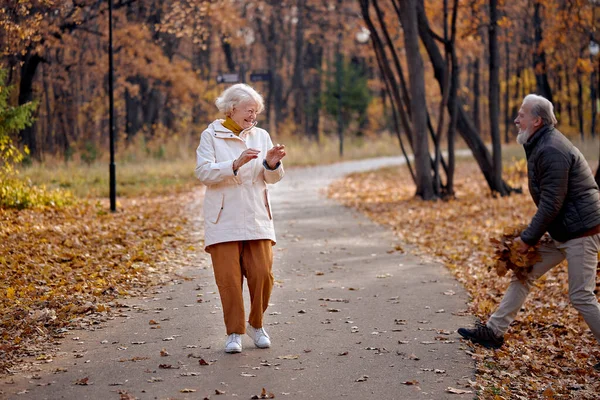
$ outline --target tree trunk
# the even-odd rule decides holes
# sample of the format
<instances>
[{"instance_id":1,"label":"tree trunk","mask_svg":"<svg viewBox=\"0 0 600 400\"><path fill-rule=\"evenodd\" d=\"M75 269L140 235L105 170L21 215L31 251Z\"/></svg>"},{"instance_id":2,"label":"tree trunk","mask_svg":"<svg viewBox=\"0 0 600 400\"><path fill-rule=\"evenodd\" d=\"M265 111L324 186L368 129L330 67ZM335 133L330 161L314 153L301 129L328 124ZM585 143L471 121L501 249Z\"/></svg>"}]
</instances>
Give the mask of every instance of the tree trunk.
<instances>
[{"instance_id":1,"label":"tree trunk","mask_svg":"<svg viewBox=\"0 0 600 400\"><path fill-rule=\"evenodd\" d=\"M571 98L571 87L570 74L567 67L564 72L565 74L566 93L567 109L568 114L569 118L569 126L573 127L574 125L575 127L575 121L573 113L573 108Z\"/></svg>"},{"instance_id":2,"label":"tree trunk","mask_svg":"<svg viewBox=\"0 0 600 400\"><path fill-rule=\"evenodd\" d=\"M493 167L490 153L478 134L472 121L468 118L460 101L456 95L454 97L450 96L448 103L449 108L455 101L457 106L456 126L459 133L472 152L491 190L501 192L495 185L493 178ZM418 11L419 34L431 60L435 77L440 85L444 72L445 65L436 42L431 33L428 20L424 8L423 0L419 0ZM507 184L503 182L502 186L506 190L510 189Z\"/></svg>"},{"instance_id":3,"label":"tree trunk","mask_svg":"<svg viewBox=\"0 0 600 400\"><path fill-rule=\"evenodd\" d=\"M33 101L33 81L35 77L38 65L42 62L42 58L30 51L23 57L22 62L19 89L18 104L22 105ZM20 134L21 143L29 148L31 156L38 160L41 160L41 154L37 145L35 124L32 125L22 130Z\"/></svg>"},{"instance_id":4,"label":"tree trunk","mask_svg":"<svg viewBox=\"0 0 600 400\"><path fill-rule=\"evenodd\" d=\"M416 185L417 180L405 147L403 142L399 125L399 119L404 132L412 146L412 129L409 124L407 114L399 94L399 90L396 78L390 67L383 43L369 13L369 0L359 0L362 15L366 25L370 32L378 66L385 85L386 90L390 101L395 130L401 150L404 156L413 181ZM381 25L383 30L384 25L382 21ZM394 52L394 47L390 51Z\"/></svg>"},{"instance_id":5,"label":"tree trunk","mask_svg":"<svg viewBox=\"0 0 600 400\"><path fill-rule=\"evenodd\" d=\"M306 134L317 142L319 142L319 130L321 89L321 66L323 59L323 47L316 43L308 43L306 52L308 73L309 74L308 83L306 86L308 93L305 99L307 103L305 110L306 114L305 121Z\"/></svg>"},{"instance_id":6,"label":"tree trunk","mask_svg":"<svg viewBox=\"0 0 600 400\"><path fill-rule=\"evenodd\" d=\"M221 40L221 44L222 50L225 56L228 72L232 73L235 72L236 66L236 64L233 59L232 49L227 37L222 35Z\"/></svg>"},{"instance_id":7,"label":"tree trunk","mask_svg":"<svg viewBox=\"0 0 600 400\"><path fill-rule=\"evenodd\" d=\"M387 57L384 45L371 19L369 12L369 0L359 0L361 5L361 11L365 22L371 34L372 41L375 52L382 75L389 86L388 94L390 95L390 100L393 108L397 110L404 133L405 133L412 148L413 147L412 136L412 127L410 126L408 113L406 108L411 101L404 98L404 102L400 95L400 88L393 72L390 67L390 63ZM393 57L397 57L393 46L390 50ZM396 71L402 71L400 68ZM400 144L402 148L402 142Z\"/></svg>"},{"instance_id":8,"label":"tree trunk","mask_svg":"<svg viewBox=\"0 0 600 400\"><path fill-rule=\"evenodd\" d=\"M343 124L344 120L342 114L342 93L343 89L342 85L343 75L343 56L341 52L342 32L340 26L339 29L336 45L335 58L335 74L337 97L337 131L339 143L339 156L343 158L344 150L344 128ZM338 0L338 6L342 1Z\"/></svg>"},{"instance_id":9,"label":"tree trunk","mask_svg":"<svg viewBox=\"0 0 600 400\"><path fill-rule=\"evenodd\" d=\"M500 101L499 67L500 61L498 44L497 5L497 0L489 0L490 14L490 22L488 26L489 66L489 113L490 129L493 151L493 174L494 186L499 189L498 193L503 196L508 194L502 184L502 168L501 145L501 139L499 123Z\"/></svg>"},{"instance_id":10,"label":"tree trunk","mask_svg":"<svg viewBox=\"0 0 600 400\"><path fill-rule=\"evenodd\" d=\"M521 53L519 52L517 59L516 72L516 76L514 96L514 102L513 106L511 110L511 119L516 118L521 102L522 98L521 93L521 87L522 83L521 80L522 74L522 70Z\"/></svg>"},{"instance_id":11,"label":"tree trunk","mask_svg":"<svg viewBox=\"0 0 600 400\"><path fill-rule=\"evenodd\" d=\"M556 116L558 124L560 125L563 119L562 112L562 103L561 99L563 98L563 91L562 78L561 71L563 66L559 65L556 71L555 84L558 94L555 98L555 102L554 104L556 112Z\"/></svg>"},{"instance_id":12,"label":"tree trunk","mask_svg":"<svg viewBox=\"0 0 600 400\"><path fill-rule=\"evenodd\" d=\"M592 71L590 75L590 87L591 109L591 124L590 129L591 137L594 138L596 133L595 131L596 119L597 115L596 114L596 100L597 96L596 91L596 77L595 68L593 67Z\"/></svg>"},{"instance_id":13,"label":"tree trunk","mask_svg":"<svg viewBox=\"0 0 600 400\"><path fill-rule=\"evenodd\" d=\"M543 6L540 0L536 0L534 8L534 18L535 40L535 49L533 59L533 64L536 80L536 90L538 94L553 102L552 94L548 79L547 72L546 57L545 52L542 47L543 35L541 9Z\"/></svg>"},{"instance_id":14,"label":"tree trunk","mask_svg":"<svg viewBox=\"0 0 600 400\"><path fill-rule=\"evenodd\" d=\"M295 53L295 57L294 70L292 80L292 90L294 94L294 104L293 113L294 121L297 127L302 126L305 113L305 101L304 97L305 93L304 86L305 86L304 79L304 56L304 28L306 0L297 0L298 20L296 24Z\"/></svg>"},{"instance_id":15,"label":"tree trunk","mask_svg":"<svg viewBox=\"0 0 600 400\"><path fill-rule=\"evenodd\" d=\"M479 135L482 133L481 128L480 95L480 62L478 57L474 62L473 67L474 72L473 79L473 122L476 130Z\"/></svg>"},{"instance_id":16,"label":"tree trunk","mask_svg":"<svg viewBox=\"0 0 600 400\"><path fill-rule=\"evenodd\" d=\"M583 99L583 94L582 73L577 66L577 82L578 92L577 97L578 99L577 110L581 140L584 141L584 134Z\"/></svg>"},{"instance_id":17,"label":"tree trunk","mask_svg":"<svg viewBox=\"0 0 600 400\"><path fill-rule=\"evenodd\" d=\"M505 69L505 82L504 105L504 113L505 143L509 145L510 137L509 139L510 119L511 119L510 114L509 102L510 88L510 49L508 39L505 39L505 56L506 60Z\"/></svg>"},{"instance_id":18,"label":"tree trunk","mask_svg":"<svg viewBox=\"0 0 600 400\"><path fill-rule=\"evenodd\" d=\"M419 48L419 34L417 22L417 0L402 0L403 17L402 23L404 34L404 38L409 74L411 102L411 119L413 131L413 140L415 153L414 158L417 182L416 194L426 201L434 198L432 182L430 157L428 147L427 124L427 109L424 76L424 67Z\"/></svg>"}]
</instances>

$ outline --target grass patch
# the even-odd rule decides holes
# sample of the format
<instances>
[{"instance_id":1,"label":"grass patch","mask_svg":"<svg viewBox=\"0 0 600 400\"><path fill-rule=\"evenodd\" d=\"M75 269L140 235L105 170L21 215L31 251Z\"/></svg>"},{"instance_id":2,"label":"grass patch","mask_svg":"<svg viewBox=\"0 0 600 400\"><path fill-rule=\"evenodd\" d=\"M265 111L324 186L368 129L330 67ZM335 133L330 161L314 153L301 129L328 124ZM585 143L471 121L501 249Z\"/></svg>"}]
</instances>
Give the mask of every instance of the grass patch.
<instances>
[{"instance_id":1,"label":"grass patch","mask_svg":"<svg viewBox=\"0 0 600 400\"><path fill-rule=\"evenodd\" d=\"M132 197L150 195L159 195L187 191L199 184L194 175L196 142L191 139L184 141L176 138L169 142L156 147L164 150L160 151L139 150L148 144L135 144L117 154L117 197ZM286 168L305 166L329 164L343 161L385 156L402 156L396 136L383 134L378 136L347 138L344 144L344 157L339 157L339 142L336 136L322 136L319 143L304 137L293 136L287 137L274 137L272 141L285 144L288 153L284 161ZM43 163L35 163L21 171L21 177L30 179L35 186L45 185L48 189L67 189L72 192L79 198L92 198L107 197L109 193L109 174L108 161L104 153L99 159L91 163L55 160L50 159ZM582 142L576 137L573 142L584 154L593 167L597 165L600 140L590 139ZM505 163L524 158L525 154L522 146L515 143L503 146L502 155ZM456 148L467 147L459 140ZM81 158L75 156L76 161ZM156 154L161 154L157 159Z\"/></svg>"},{"instance_id":2,"label":"grass patch","mask_svg":"<svg viewBox=\"0 0 600 400\"><path fill-rule=\"evenodd\" d=\"M116 165L117 197L133 197L149 195L159 195L186 191L200 184L194 176L196 143L191 142L184 146L180 142L161 145L164 150L159 158L153 156L156 152L141 152L135 147L129 150L124 150L118 155ZM341 161L374 157L400 155L399 145L396 138L386 134L371 138L355 138L346 140L344 157L339 157L339 141L333 137L322 137L319 143L301 137L273 138L273 142L279 142L286 145L288 154L284 160L285 168L322 164L329 164ZM51 189L57 188L68 189L80 198L90 198L107 197L109 193L109 168L106 156L101 159L90 163L72 161L67 164L63 161L50 159L43 163L35 163L21 171L21 177L29 179L36 186L44 185Z\"/></svg>"}]
</instances>

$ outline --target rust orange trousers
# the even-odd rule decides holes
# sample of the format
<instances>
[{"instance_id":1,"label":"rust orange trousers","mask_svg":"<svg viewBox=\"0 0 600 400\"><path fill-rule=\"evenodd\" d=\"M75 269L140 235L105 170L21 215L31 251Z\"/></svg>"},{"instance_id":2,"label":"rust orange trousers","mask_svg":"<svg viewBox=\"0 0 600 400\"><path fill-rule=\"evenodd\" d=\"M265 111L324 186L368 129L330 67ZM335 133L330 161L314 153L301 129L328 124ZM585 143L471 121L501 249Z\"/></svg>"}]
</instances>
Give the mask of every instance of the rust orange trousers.
<instances>
[{"instance_id":1,"label":"rust orange trousers","mask_svg":"<svg viewBox=\"0 0 600 400\"><path fill-rule=\"evenodd\" d=\"M233 333L244 334L246 330L243 294L243 281L246 277L251 301L250 312L248 322L255 328L261 328L263 324L263 315L268 306L274 280L272 272L273 257L271 240L252 240L248 241L237 241L220 243L209 246L206 250L211 256L216 283L219 291L227 333L229 335Z\"/></svg>"}]
</instances>

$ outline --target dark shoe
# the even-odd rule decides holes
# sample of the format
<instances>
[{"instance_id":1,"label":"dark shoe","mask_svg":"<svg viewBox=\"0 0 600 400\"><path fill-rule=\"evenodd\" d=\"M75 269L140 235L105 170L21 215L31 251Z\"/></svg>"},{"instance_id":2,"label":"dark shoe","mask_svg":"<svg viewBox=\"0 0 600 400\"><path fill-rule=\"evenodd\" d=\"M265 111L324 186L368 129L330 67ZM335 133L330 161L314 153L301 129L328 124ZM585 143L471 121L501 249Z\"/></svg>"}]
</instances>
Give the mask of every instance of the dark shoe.
<instances>
[{"instance_id":1,"label":"dark shoe","mask_svg":"<svg viewBox=\"0 0 600 400\"><path fill-rule=\"evenodd\" d=\"M487 348L497 349L501 347L504 343L504 338L496 336L491 329L484 325L478 324L475 328L471 329L463 328L459 328L457 332L464 338L481 345Z\"/></svg>"},{"instance_id":2,"label":"dark shoe","mask_svg":"<svg viewBox=\"0 0 600 400\"><path fill-rule=\"evenodd\" d=\"M593 368L597 371L600 372L600 362L595 365L594 366Z\"/></svg>"}]
</instances>

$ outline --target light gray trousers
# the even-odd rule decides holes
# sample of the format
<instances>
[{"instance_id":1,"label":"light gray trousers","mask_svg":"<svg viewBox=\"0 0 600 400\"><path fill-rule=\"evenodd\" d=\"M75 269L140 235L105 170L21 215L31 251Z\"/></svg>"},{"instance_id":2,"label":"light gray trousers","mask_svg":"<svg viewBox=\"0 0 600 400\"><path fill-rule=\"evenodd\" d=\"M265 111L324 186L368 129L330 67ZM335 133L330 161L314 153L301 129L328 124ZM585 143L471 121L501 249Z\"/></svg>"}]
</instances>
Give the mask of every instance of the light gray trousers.
<instances>
[{"instance_id":1,"label":"light gray trousers","mask_svg":"<svg viewBox=\"0 0 600 400\"><path fill-rule=\"evenodd\" d=\"M596 273L598 261L598 252L600 248L600 234L575 239L564 242L555 242L539 246L539 251L543 260L534 265L525 283L520 282L513 273L510 284L498 308L489 319L486 325L498 336L504 335L524 303L535 280L543 275L566 258L568 263L569 298L573 306L583 317L596 339L600 344L600 306L594 292L596 281Z\"/></svg>"}]
</instances>

